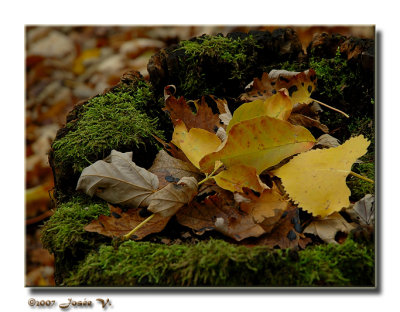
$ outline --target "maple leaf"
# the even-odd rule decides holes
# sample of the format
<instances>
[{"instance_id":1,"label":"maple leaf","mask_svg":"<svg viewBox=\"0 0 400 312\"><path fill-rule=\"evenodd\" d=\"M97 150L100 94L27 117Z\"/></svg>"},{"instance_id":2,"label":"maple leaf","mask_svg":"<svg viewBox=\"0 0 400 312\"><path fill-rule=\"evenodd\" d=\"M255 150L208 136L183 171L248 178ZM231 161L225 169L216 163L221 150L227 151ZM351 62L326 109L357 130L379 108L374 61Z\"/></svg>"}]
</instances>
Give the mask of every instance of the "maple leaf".
<instances>
[{"instance_id":1,"label":"maple leaf","mask_svg":"<svg viewBox=\"0 0 400 312\"><path fill-rule=\"evenodd\" d=\"M95 232L108 237L119 237L128 233L147 218L140 217L140 209L129 209L124 213L120 208L110 205L110 216L101 215L98 219L94 220L83 228L89 232ZM135 233L134 239L141 239L150 234L159 232L163 230L170 219L170 217L164 217L160 215L155 215L148 223L146 227L142 227L137 231Z\"/></svg>"},{"instance_id":2,"label":"maple leaf","mask_svg":"<svg viewBox=\"0 0 400 312\"><path fill-rule=\"evenodd\" d=\"M269 188L263 183L262 183L257 173L255 168L247 166L242 164L239 164L232 167L222 171L218 174L213 177L218 186L224 189L228 190L232 192L243 192L243 186L254 190L258 192L262 192L265 188Z\"/></svg>"},{"instance_id":3,"label":"maple leaf","mask_svg":"<svg viewBox=\"0 0 400 312\"><path fill-rule=\"evenodd\" d=\"M240 212L238 205L233 199L232 193L222 192L217 193L217 194L206 197L203 202L193 201L179 211L176 216L179 223L183 225L191 228L198 232L201 232L207 230L216 230L238 241L248 237L257 237L265 233L264 229L260 225L256 223L251 215Z\"/></svg>"},{"instance_id":4,"label":"maple leaf","mask_svg":"<svg viewBox=\"0 0 400 312\"><path fill-rule=\"evenodd\" d=\"M311 224L310 223L304 231L306 233L316 235L321 238L324 242L329 243L337 243L335 237L338 232L342 232L346 234L355 228L355 226L349 223L337 212L323 218L318 218L313 220Z\"/></svg>"},{"instance_id":5,"label":"maple leaf","mask_svg":"<svg viewBox=\"0 0 400 312\"><path fill-rule=\"evenodd\" d=\"M349 201L350 191L346 184L346 178L349 173L354 162L360 157L366 153L370 142L362 136L358 136L350 139L340 146L332 148L309 151L296 156L283 166L273 171L273 173L280 178L286 191L293 200L296 203L302 208L316 216L320 215L322 217L326 216L340 210L345 207L349 206Z\"/></svg>"},{"instance_id":6,"label":"maple leaf","mask_svg":"<svg viewBox=\"0 0 400 312\"><path fill-rule=\"evenodd\" d=\"M203 129L193 128L188 131L186 126L183 121L180 120L176 123L171 142L181 149L185 154L190 161L196 168L200 168L199 161L206 155L214 151L218 148L221 143L220 139L213 133L210 132Z\"/></svg>"},{"instance_id":7,"label":"maple leaf","mask_svg":"<svg viewBox=\"0 0 400 312\"><path fill-rule=\"evenodd\" d=\"M203 174L193 165L189 162L186 162L171 156L164 150L160 150L155 159L152 166L147 170L154 174L158 177L159 181L159 188L162 188L171 182L178 182L180 178L187 177L193 177L197 180L200 180Z\"/></svg>"},{"instance_id":8,"label":"maple leaf","mask_svg":"<svg viewBox=\"0 0 400 312\"><path fill-rule=\"evenodd\" d=\"M291 102L286 89L279 90L275 95L270 97L265 100L256 100L252 102L242 104L242 105L235 110L232 118L229 123L227 128L227 132L236 124L244 120L248 120L254 118L262 116L267 116L283 120L287 120L291 113L293 106Z\"/></svg>"},{"instance_id":9,"label":"maple leaf","mask_svg":"<svg viewBox=\"0 0 400 312\"><path fill-rule=\"evenodd\" d=\"M220 120L218 114L214 114L211 108L207 104L203 96L200 103L196 102L197 113L193 114L192 110L183 97L181 97L177 100L173 95L169 95L165 102L165 107L163 110L169 112L172 123L176 127L180 120L185 124L188 130L195 128L200 128L206 130L210 132L215 133L220 126Z\"/></svg>"},{"instance_id":10,"label":"maple leaf","mask_svg":"<svg viewBox=\"0 0 400 312\"><path fill-rule=\"evenodd\" d=\"M292 72L284 70L272 70L269 74L263 73L261 80L255 77L250 90L240 96L241 100L248 102L249 101L253 101L259 99L265 99L271 96L283 88L287 89L293 105L300 103L308 103L312 101L310 98L311 93L316 89L316 73L312 68L303 72Z\"/></svg>"},{"instance_id":11,"label":"maple leaf","mask_svg":"<svg viewBox=\"0 0 400 312\"><path fill-rule=\"evenodd\" d=\"M230 129L227 140L219 147L217 151L205 155L200 161L201 171L210 173L214 168L214 163L219 160L228 168L240 164L244 164L255 168L258 174L264 170L279 163L282 160L292 155L308 150L314 145L315 139L308 130L302 127L292 125L289 122L266 116L264 116L242 121L236 124Z\"/></svg>"},{"instance_id":12,"label":"maple leaf","mask_svg":"<svg viewBox=\"0 0 400 312\"><path fill-rule=\"evenodd\" d=\"M149 198L157 189L159 185L159 181L156 175L136 165L132 160L132 152L123 153L113 150L108 158L98 161L83 170L77 184L77 190L81 190L91 196L95 195L111 203L134 208L141 206L147 206Z\"/></svg>"},{"instance_id":13,"label":"maple leaf","mask_svg":"<svg viewBox=\"0 0 400 312\"><path fill-rule=\"evenodd\" d=\"M195 178L191 177L183 177L176 183L169 183L169 184L152 195L149 206L148 205L148 210L163 217L169 217L175 214L181 207L190 202L197 193L197 182Z\"/></svg>"},{"instance_id":14,"label":"maple leaf","mask_svg":"<svg viewBox=\"0 0 400 312\"><path fill-rule=\"evenodd\" d=\"M178 223L191 228L198 232L203 232L209 230L216 230L227 236L239 241L249 237L258 237L271 231L279 220L288 206L288 202L274 189L265 190L260 194L256 195L249 189L244 188L244 192L245 202L236 202L232 193L222 190L218 191L217 194L208 196L201 202L194 200L180 210L176 215Z\"/></svg>"}]
</instances>

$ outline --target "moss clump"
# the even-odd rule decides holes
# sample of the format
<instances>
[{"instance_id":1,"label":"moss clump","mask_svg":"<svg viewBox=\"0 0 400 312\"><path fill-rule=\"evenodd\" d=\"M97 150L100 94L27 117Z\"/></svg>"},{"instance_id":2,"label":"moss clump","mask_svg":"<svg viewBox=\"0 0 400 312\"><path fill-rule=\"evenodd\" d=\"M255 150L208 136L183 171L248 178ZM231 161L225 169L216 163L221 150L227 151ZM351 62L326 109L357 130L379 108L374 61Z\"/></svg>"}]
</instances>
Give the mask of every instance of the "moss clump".
<instances>
[{"instance_id":1,"label":"moss clump","mask_svg":"<svg viewBox=\"0 0 400 312\"><path fill-rule=\"evenodd\" d=\"M212 239L192 246L184 245L165 246L146 242L138 242L128 241L123 243L117 248L105 245L101 246L98 252L92 252L64 282L64 286L276 286L374 286L374 252L373 247L367 247L359 244L349 239L342 245L324 245L308 248L304 251L296 252L288 250L274 250L264 247L255 247L251 248L230 244L224 241Z\"/></svg>"},{"instance_id":2,"label":"moss clump","mask_svg":"<svg viewBox=\"0 0 400 312\"><path fill-rule=\"evenodd\" d=\"M182 41L176 51L182 51L180 58L180 72L188 73L180 78L180 90L187 98L196 98L205 95L218 93L223 87L224 82L217 77L229 77L228 80L239 81L243 80L247 81L249 72L257 57L257 50L262 48L251 35L241 38L230 38L222 36L214 36L204 35L193 40ZM214 64L212 67L208 65ZM218 65L216 69L215 63Z\"/></svg>"},{"instance_id":3,"label":"moss clump","mask_svg":"<svg viewBox=\"0 0 400 312\"><path fill-rule=\"evenodd\" d=\"M89 234L82 228L100 215L109 215L109 208L106 202L83 195L73 197L70 201L59 205L54 214L43 226L41 239L44 247L53 253L62 252L67 249L74 250L77 244L92 245L92 241L87 239L86 234Z\"/></svg>"},{"instance_id":4,"label":"moss clump","mask_svg":"<svg viewBox=\"0 0 400 312\"><path fill-rule=\"evenodd\" d=\"M122 146L143 147L147 141L155 142L152 135L163 137L163 132L157 128L158 119L149 117L145 111L147 110L152 111L149 108L152 97L150 88L147 84L143 82L133 89L123 86L111 92L90 99L80 110L80 115L78 119L67 124L68 131L66 135L56 140L52 146L54 153L54 162L57 167L73 168L74 173L80 172L86 167L96 160L106 157L112 149L117 149ZM153 109L159 109L159 107Z\"/></svg>"},{"instance_id":5,"label":"moss clump","mask_svg":"<svg viewBox=\"0 0 400 312\"><path fill-rule=\"evenodd\" d=\"M83 195L73 197L70 201L59 205L54 214L44 225L42 231L41 239L43 246L56 256L56 262L57 274L56 278L58 282L62 280L64 274L68 274L72 266L85 257L87 253L105 242L110 240L93 233L85 232L84 227L94 219L101 215L109 215L109 209L107 203L101 200L95 199Z\"/></svg>"},{"instance_id":6,"label":"moss clump","mask_svg":"<svg viewBox=\"0 0 400 312\"><path fill-rule=\"evenodd\" d=\"M343 89L350 84L350 81L356 79L357 74L349 68L347 61L343 58L338 47L335 57L331 59L320 59L318 60L312 56L309 62L309 66L315 70L318 78L318 84L319 94L328 97L328 98L343 99Z\"/></svg>"}]
</instances>

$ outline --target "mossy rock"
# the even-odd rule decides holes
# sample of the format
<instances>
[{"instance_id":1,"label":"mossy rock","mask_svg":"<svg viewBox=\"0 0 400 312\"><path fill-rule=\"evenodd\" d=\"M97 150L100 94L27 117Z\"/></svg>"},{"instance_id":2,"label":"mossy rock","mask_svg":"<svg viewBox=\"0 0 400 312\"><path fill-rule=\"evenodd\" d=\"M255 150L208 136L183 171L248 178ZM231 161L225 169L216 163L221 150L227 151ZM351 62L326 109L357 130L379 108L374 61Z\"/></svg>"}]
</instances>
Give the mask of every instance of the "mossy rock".
<instances>
[{"instance_id":1,"label":"mossy rock","mask_svg":"<svg viewBox=\"0 0 400 312\"><path fill-rule=\"evenodd\" d=\"M73 194L80 174L83 169L96 161L104 158L110 154L111 150L115 149L122 152L133 151L134 155L134 161L139 165L145 167L150 166L159 147L153 136L164 137L164 129L171 129L169 122L161 110L161 104L154 95L151 85L137 72L128 72L121 79L120 83L114 87L98 95L77 104L67 117L67 125L58 131L50 152L49 160L55 180L56 200L63 201Z\"/></svg>"},{"instance_id":2,"label":"mossy rock","mask_svg":"<svg viewBox=\"0 0 400 312\"><path fill-rule=\"evenodd\" d=\"M324 244L312 246L300 251L241 246L221 239L204 235L196 245L189 241L168 246L155 239L159 243L152 243L149 239L159 237L154 234L141 242L112 240L99 234L86 232L83 228L101 214L109 214L109 208L104 201L88 197L75 191L76 183L83 168L107 156L114 149L124 152L133 150L133 161L147 169L160 147L153 136L170 138L172 127L162 109L164 87L172 83L176 86L177 94L191 100L210 93L227 98L229 103L239 105L237 97L251 80L272 69L304 70L313 65L320 74L318 87L315 97L344 110L354 100L351 94L344 92L345 88L359 88L355 92L362 95L361 101L357 101L351 121L330 112L324 112L321 120L331 128L340 127L337 138L343 141L353 134L365 134L374 144L374 100L373 67L366 66L365 58L355 56L347 61L350 50L362 55L370 52L370 43L340 36L312 42L305 56L296 33L291 29L282 29L271 32L232 33L226 36L201 36L162 50L152 57L148 65L150 82L143 80L139 73L131 72L124 75L118 85L97 96L77 104L68 116L66 126L58 131L50 153L50 163L54 173L57 208L53 216L43 225L42 244L55 255L57 286L225 286L256 286L275 287L298 286L312 287L323 286L343 287L348 286L373 287L375 283L374 243L347 239L343 245ZM363 164L357 164L355 171L374 178L374 145L371 146ZM362 183L350 180L349 185L356 200L374 189Z\"/></svg>"}]
</instances>

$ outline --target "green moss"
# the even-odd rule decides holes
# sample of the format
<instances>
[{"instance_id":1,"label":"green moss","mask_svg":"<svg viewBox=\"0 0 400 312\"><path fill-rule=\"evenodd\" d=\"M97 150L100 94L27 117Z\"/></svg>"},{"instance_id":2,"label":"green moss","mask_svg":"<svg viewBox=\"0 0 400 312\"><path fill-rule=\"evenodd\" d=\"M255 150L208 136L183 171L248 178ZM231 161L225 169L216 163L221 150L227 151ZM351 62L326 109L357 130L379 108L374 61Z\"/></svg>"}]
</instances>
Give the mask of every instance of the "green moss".
<instances>
[{"instance_id":1,"label":"green moss","mask_svg":"<svg viewBox=\"0 0 400 312\"><path fill-rule=\"evenodd\" d=\"M67 249L71 250L73 254L77 249L77 245L85 246L89 249L91 249L95 243L89 233L84 230L84 228L91 220L96 219L100 214L109 215L109 209L106 202L83 195L74 197L68 202L59 205L54 214L44 225L41 238L43 246L53 253L62 253Z\"/></svg>"},{"instance_id":2,"label":"green moss","mask_svg":"<svg viewBox=\"0 0 400 312\"><path fill-rule=\"evenodd\" d=\"M101 246L98 252L92 252L64 282L65 286L279 286L374 286L374 252L373 247L366 247L349 239L342 245L324 245L308 248L303 251L298 252L287 250L274 250L264 247L256 247L250 248L231 244L218 240L211 240L194 245L176 245L168 246L155 244L147 242L138 242L128 241L123 243L117 248L105 245Z\"/></svg>"},{"instance_id":3,"label":"green moss","mask_svg":"<svg viewBox=\"0 0 400 312\"><path fill-rule=\"evenodd\" d=\"M230 38L222 36L213 36L205 35L194 40L181 41L179 48L174 51L181 51L183 52L180 58L180 62L181 72L187 74L180 77L180 91L190 98L197 98L203 95L214 94L221 89L224 82L217 77L229 77L228 80L239 80L248 79L247 75L250 67L253 66L257 55L256 50L261 47L251 35L244 38ZM207 73L203 71L203 64L206 69L208 64L218 64L218 71L214 73ZM215 67L210 70L216 70Z\"/></svg>"},{"instance_id":4,"label":"green moss","mask_svg":"<svg viewBox=\"0 0 400 312\"><path fill-rule=\"evenodd\" d=\"M72 267L84 258L88 253L109 240L108 238L92 233L85 231L84 227L100 215L109 215L109 209L107 203L98 199L93 199L84 195L72 197L68 202L59 205L54 214L44 225L42 229L41 238L43 246L55 255L55 278L57 285L68 275Z\"/></svg>"},{"instance_id":5,"label":"green moss","mask_svg":"<svg viewBox=\"0 0 400 312\"><path fill-rule=\"evenodd\" d=\"M86 167L96 160L106 157L112 149L117 149L121 146L132 146L137 147L145 145L145 140L155 142L151 135L162 137L162 131L157 129L158 118L149 118L145 110L151 111L149 107L152 98L150 89L148 85L141 83L134 89L129 89L126 86L111 92L93 98L85 105L81 108L80 117L75 122L71 122L66 126L70 129L65 136L55 141L52 147L54 151L54 161L58 167L72 167L75 173L80 172Z\"/></svg>"},{"instance_id":6,"label":"green moss","mask_svg":"<svg viewBox=\"0 0 400 312\"><path fill-rule=\"evenodd\" d=\"M346 60L342 56L338 47L335 57L331 59L317 59L312 57L309 62L309 66L315 70L317 75L318 81L318 90L320 94L329 98L343 99L343 89L348 86L350 81L356 79L356 74L350 69Z\"/></svg>"}]
</instances>

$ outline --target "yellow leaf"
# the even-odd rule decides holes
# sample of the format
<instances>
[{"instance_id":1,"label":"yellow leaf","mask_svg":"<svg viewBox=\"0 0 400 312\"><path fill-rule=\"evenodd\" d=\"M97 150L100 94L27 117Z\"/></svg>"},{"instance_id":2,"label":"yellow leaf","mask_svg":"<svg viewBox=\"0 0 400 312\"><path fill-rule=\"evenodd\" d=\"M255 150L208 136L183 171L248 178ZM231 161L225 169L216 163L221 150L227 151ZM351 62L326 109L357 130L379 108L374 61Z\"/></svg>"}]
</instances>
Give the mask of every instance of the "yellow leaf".
<instances>
[{"instance_id":1,"label":"yellow leaf","mask_svg":"<svg viewBox=\"0 0 400 312\"><path fill-rule=\"evenodd\" d=\"M213 177L219 187L228 190L232 192L243 192L243 187L249 188L258 192L261 192L268 187L260 180L255 168L251 167L241 164L239 164L221 172L217 175Z\"/></svg>"},{"instance_id":2,"label":"yellow leaf","mask_svg":"<svg viewBox=\"0 0 400 312\"><path fill-rule=\"evenodd\" d=\"M227 132L236 124L242 121L262 116L267 116L283 120L287 120L291 113L293 106L289 97L286 89L278 90L278 93L270 97L265 100L256 100L252 102L242 104L241 106L236 109L230 122L227 128Z\"/></svg>"},{"instance_id":3,"label":"yellow leaf","mask_svg":"<svg viewBox=\"0 0 400 312\"><path fill-rule=\"evenodd\" d=\"M181 149L193 165L200 169L199 161L206 155L215 151L221 143L220 139L214 134L203 129L197 128L192 128L188 131L183 121L179 120L176 124L171 142Z\"/></svg>"},{"instance_id":4,"label":"yellow leaf","mask_svg":"<svg viewBox=\"0 0 400 312\"><path fill-rule=\"evenodd\" d=\"M274 171L273 173L280 178L286 191L295 203L315 216L325 217L345 207L349 206L349 197L351 193L346 184L346 178L349 173L354 162L360 157L366 153L370 142L362 136L358 136L350 139L340 146L332 148L320 150L313 150L299 155L295 157L288 163Z\"/></svg>"},{"instance_id":5,"label":"yellow leaf","mask_svg":"<svg viewBox=\"0 0 400 312\"><path fill-rule=\"evenodd\" d=\"M244 164L255 168L258 174L268 168L277 164L284 159L295 154L306 151L314 145L315 139L308 130L300 126L295 126L286 121L266 116L263 116L243 121L234 125L228 134L227 140L219 147L217 151L207 155L199 161L202 171L210 173L214 169L214 164L218 159L228 168L235 165Z\"/></svg>"}]
</instances>

